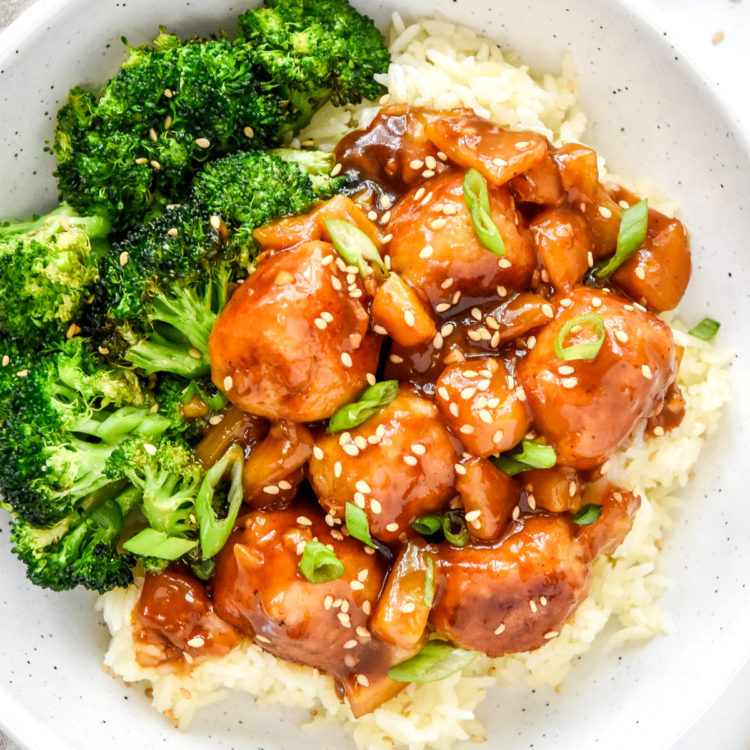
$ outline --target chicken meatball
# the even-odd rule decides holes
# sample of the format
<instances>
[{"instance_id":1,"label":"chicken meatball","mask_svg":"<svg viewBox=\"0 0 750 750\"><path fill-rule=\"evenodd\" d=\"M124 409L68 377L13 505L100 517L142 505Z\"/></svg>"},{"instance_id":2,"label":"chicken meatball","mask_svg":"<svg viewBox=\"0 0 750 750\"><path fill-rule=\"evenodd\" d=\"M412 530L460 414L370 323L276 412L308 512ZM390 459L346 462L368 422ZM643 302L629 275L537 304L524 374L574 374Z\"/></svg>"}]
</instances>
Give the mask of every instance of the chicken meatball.
<instances>
[{"instance_id":1,"label":"chicken meatball","mask_svg":"<svg viewBox=\"0 0 750 750\"><path fill-rule=\"evenodd\" d=\"M674 341L669 327L654 316L619 297L584 287L577 287L571 294L557 298L558 316L539 332L536 345L519 366L518 377L528 399L534 425L555 449L560 463L580 469L591 469L600 464L619 447L639 421L650 416L659 405L676 373L677 363ZM603 326L601 347L593 358L558 359L555 352L556 341L564 350L593 339L598 334L590 327L599 319L588 317L592 313L600 315Z\"/></svg>"},{"instance_id":2,"label":"chicken meatball","mask_svg":"<svg viewBox=\"0 0 750 750\"><path fill-rule=\"evenodd\" d=\"M355 713L361 713L395 694L402 686L387 679L386 672L402 655L373 637L368 627L368 617L378 597L386 572L381 556L366 553L361 543L327 526L320 513L313 505L298 504L293 508L268 512L255 512L245 517L218 556L213 580L215 605L221 616L243 633L253 638L258 646L278 657L318 668L338 679ZM328 546L344 566L343 574L334 580L312 583L300 571L299 564L307 544L314 540Z\"/></svg>"},{"instance_id":3,"label":"chicken meatball","mask_svg":"<svg viewBox=\"0 0 750 750\"><path fill-rule=\"evenodd\" d=\"M355 279L348 279L336 262L338 257L333 246L325 242L313 241L288 250L263 255L256 270L233 295L215 323L208 341L213 381L236 406L245 411L275 420L288 419L297 422L315 421L329 417L341 406L353 400L367 386L366 375L376 370L381 338L369 331L369 315L363 303L363 293Z\"/></svg>"},{"instance_id":4,"label":"chicken meatball","mask_svg":"<svg viewBox=\"0 0 750 750\"><path fill-rule=\"evenodd\" d=\"M388 249L393 269L407 281L424 292L437 312L443 312L442 304L450 306L463 295L478 297L495 294L499 284L514 289L526 284L536 266L536 255L527 232L523 229L512 198L506 187L488 186L492 218L499 230L504 242L506 254L501 259L485 247L477 237L463 193L464 172L454 172L430 179L419 188L404 195L393 208L388 230L392 237Z\"/></svg>"},{"instance_id":5,"label":"chicken meatball","mask_svg":"<svg viewBox=\"0 0 750 750\"><path fill-rule=\"evenodd\" d=\"M309 466L309 477L320 503L335 518L344 518L346 504L351 501L366 511L371 535L387 543L396 540L416 516L441 509L453 495L454 469L460 444L450 435L440 420L435 404L402 387L397 397L379 413L350 432L319 436Z\"/></svg>"},{"instance_id":6,"label":"chicken meatball","mask_svg":"<svg viewBox=\"0 0 750 750\"><path fill-rule=\"evenodd\" d=\"M483 651L491 657L538 648L555 636L587 595L591 579L589 546L576 540L576 527L570 519L562 516L533 515L521 517L504 539L490 546L468 545L460 549L445 543L433 548L432 552L438 568L437 589L431 620L436 631L461 647Z\"/></svg>"}]
</instances>

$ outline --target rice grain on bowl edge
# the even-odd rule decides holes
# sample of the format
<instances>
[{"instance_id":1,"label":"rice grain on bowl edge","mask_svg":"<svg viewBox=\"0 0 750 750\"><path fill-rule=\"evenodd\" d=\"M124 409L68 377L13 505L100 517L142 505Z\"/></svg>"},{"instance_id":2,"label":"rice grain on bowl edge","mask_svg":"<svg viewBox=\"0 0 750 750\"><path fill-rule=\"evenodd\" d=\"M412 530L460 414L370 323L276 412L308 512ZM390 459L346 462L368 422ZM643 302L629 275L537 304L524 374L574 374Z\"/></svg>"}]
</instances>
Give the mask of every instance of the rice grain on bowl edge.
<instances>
[{"instance_id":1,"label":"rice grain on bowl edge","mask_svg":"<svg viewBox=\"0 0 750 750\"><path fill-rule=\"evenodd\" d=\"M642 503L629 536L613 556L597 558L590 594L558 636L540 650L493 659L481 657L465 670L438 683L410 684L402 693L372 713L356 719L335 694L332 680L317 670L276 659L246 639L225 657L202 662L185 675L171 674L168 667L143 668L136 663L131 615L139 595L139 583L103 595L97 604L113 637L104 664L126 682L148 682L154 706L184 730L198 709L224 699L229 690L251 694L261 705L277 703L311 710L313 719L306 727L337 722L350 728L357 747L386 750L396 744L415 750L448 748L456 741L484 738L483 729L474 712L491 685L521 683L530 687L559 686L579 656L585 653L610 620L617 625L608 642L611 648L666 632L668 624L657 603L667 583L654 571L664 532L671 526L671 511L681 502L675 493L688 481L706 437L717 429L722 407L730 398L730 353L688 335L672 315L668 319L683 354L677 379L687 404L682 425L663 437L644 438L642 426L612 459L611 480L641 495ZM571 58L564 59L561 76L532 77L524 65L512 64L493 41L441 19L429 19L407 26L395 13L391 34L392 64L385 80L392 101L441 108L468 107L508 128L537 130L558 145L581 137L587 119L576 107L576 87ZM314 139L318 147L331 149L351 129L367 125L378 109L370 103L353 107L323 107L299 140Z\"/></svg>"}]
</instances>

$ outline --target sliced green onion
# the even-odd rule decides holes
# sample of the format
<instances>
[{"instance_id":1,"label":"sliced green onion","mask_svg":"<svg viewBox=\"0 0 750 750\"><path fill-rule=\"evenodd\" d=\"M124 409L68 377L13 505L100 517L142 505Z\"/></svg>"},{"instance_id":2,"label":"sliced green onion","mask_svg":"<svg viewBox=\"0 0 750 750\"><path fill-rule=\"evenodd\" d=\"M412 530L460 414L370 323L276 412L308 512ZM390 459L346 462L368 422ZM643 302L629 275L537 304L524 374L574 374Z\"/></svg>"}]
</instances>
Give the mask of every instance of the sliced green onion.
<instances>
[{"instance_id":1,"label":"sliced green onion","mask_svg":"<svg viewBox=\"0 0 750 750\"><path fill-rule=\"evenodd\" d=\"M325 219L324 224L338 253L348 265L356 266L361 276L366 277L368 273L368 262L375 264L384 276L388 276L389 272L372 240L361 230L349 222L339 219Z\"/></svg>"},{"instance_id":2,"label":"sliced green onion","mask_svg":"<svg viewBox=\"0 0 750 750\"><path fill-rule=\"evenodd\" d=\"M648 225L648 208L647 199L643 199L625 210L622 215L618 235L616 252L603 267L595 273L600 278L609 276L635 253L646 237Z\"/></svg>"},{"instance_id":3,"label":"sliced green onion","mask_svg":"<svg viewBox=\"0 0 750 750\"><path fill-rule=\"evenodd\" d=\"M210 407L215 411L219 411L227 405L228 401L224 395L217 389L216 395L210 397L196 380L192 380L181 399L182 404L189 402L193 397L197 395Z\"/></svg>"},{"instance_id":4,"label":"sliced green onion","mask_svg":"<svg viewBox=\"0 0 750 750\"><path fill-rule=\"evenodd\" d=\"M689 330L689 334L702 340L707 341L713 338L719 330L721 324L716 320L709 318L704 318L700 323L693 328Z\"/></svg>"},{"instance_id":5,"label":"sliced green onion","mask_svg":"<svg viewBox=\"0 0 750 750\"><path fill-rule=\"evenodd\" d=\"M585 504L573 515L573 520L577 525L586 526L592 524L601 517L602 510L602 506L598 504Z\"/></svg>"},{"instance_id":6,"label":"sliced green onion","mask_svg":"<svg viewBox=\"0 0 750 750\"><path fill-rule=\"evenodd\" d=\"M455 546L459 547L463 547L469 542L469 536L464 517L458 513L450 511L443 516L442 523L442 529L446 540Z\"/></svg>"},{"instance_id":7,"label":"sliced green onion","mask_svg":"<svg viewBox=\"0 0 750 750\"><path fill-rule=\"evenodd\" d=\"M146 528L126 541L123 546L128 551L134 554L145 557L154 557L166 560L176 560L197 546L198 542L180 537L170 536L163 532L150 528Z\"/></svg>"},{"instance_id":8,"label":"sliced green onion","mask_svg":"<svg viewBox=\"0 0 750 750\"><path fill-rule=\"evenodd\" d=\"M333 551L319 541L311 541L306 544L301 558L298 567L307 580L313 583L324 583L339 579L343 574L345 569L343 564Z\"/></svg>"},{"instance_id":9,"label":"sliced green onion","mask_svg":"<svg viewBox=\"0 0 750 750\"><path fill-rule=\"evenodd\" d=\"M242 477L244 462L244 452L239 444L234 444L206 473L195 501L195 508L200 528L201 547L204 558L213 557L222 547L228 538L232 530L241 505L243 496ZM214 508L213 499L217 487L226 473L230 473L231 482L228 494L229 506L225 518L219 518Z\"/></svg>"},{"instance_id":10,"label":"sliced green onion","mask_svg":"<svg viewBox=\"0 0 750 750\"><path fill-rule=\"evenodd\" d=\"M493 464L507 475L512 476L518 473L532 469L545 469L553 467L556 462L556 454L553 447L536 440L523 440L521 451L515 451L492 459Z\"/></svg>"},{"instance_id":11,"label":"sliced green onion","mask_svg":"<svg viewBox=\"0 0 750 750\"><path fill-rule=\"evenodd\" d=\"M361 395L358 401L343 406L330 418L326 433L331 434L353 428L361 424L371 417L378 413L398 396L398 380L389 380L376 383L365 390Z\"/></svg>"},{"instance_id":12,"label":"sliced green onion","mask_svg":"<svg viewBox=\"0 0 750 750\"><path fill-rule=\"evenodd\" d=\"M575 317L567 321L560 330L554 344L555 355L559 359L565 361L585 359L590 360L595 358L599 352L605 339L606 329L602 315L598 312L590 312ZM577 326L591 330L596 334L596 339L565 347L565 342L572 329Z\"/></svg>"},{"instance_id":13,"label":"sliced green onion","mask_svg":"<svg viewBox=\"0 0 750 750\"><path fill-rule=\"evenodd\" d=\"M374 549L377 549L376 543L375 545L370 534L368 520L365 511L361 509L352 503L346 502L345 514L346 526L351 536L366 544Z\"/></svg>"},{"instance_id":14,"label":"sliced green onion","mask_svg":"<svg viewBox=\"0 0 750 750\"><path fill-rule=\"evenodd\" d=\"M410 525L415 531L424 536L429 536L438 532L442 527L443 517L440 515L424 515L413 520Z\"/></svg>"},{"instance_id":15,"label":"sliced green onion","mask_svg":"<svg viewBox=\"0 0 750 750\"><path fill-rule=\"evenodd\" d=\"M501 257L505 256L506 252L503 240L498 228L492 219L486 179L475 169L470 169L466 174L463 181L463 189L465 201L470 214L476 235L482 244L497 256Z\"/></svg>"},{"instance_id":16,"label":"sliced green onion","mask_svg":"<svg viewBox=\"0 0 750 750\"><path fill-rule=\"evenodd\" d=\"M388 677L393 680L401 682L431 682L441 680L461 670L470 664L478 656L479 652L457 648L450 644L439 640L432 640L427 643L416 655L392 667L388 672Z\"/></svg>"},{"instance_id":17,"label":"sliced green onion","mask_svg":"<svg viewBox=\"0 0 750 750\"><path fill-rule=\"evenodd\" d=\"M434 600L434 562L431 555L427 554L426 557L426 572L423 596L423 602L426 607L431 608Z\"/></svg>"}]
</instances>

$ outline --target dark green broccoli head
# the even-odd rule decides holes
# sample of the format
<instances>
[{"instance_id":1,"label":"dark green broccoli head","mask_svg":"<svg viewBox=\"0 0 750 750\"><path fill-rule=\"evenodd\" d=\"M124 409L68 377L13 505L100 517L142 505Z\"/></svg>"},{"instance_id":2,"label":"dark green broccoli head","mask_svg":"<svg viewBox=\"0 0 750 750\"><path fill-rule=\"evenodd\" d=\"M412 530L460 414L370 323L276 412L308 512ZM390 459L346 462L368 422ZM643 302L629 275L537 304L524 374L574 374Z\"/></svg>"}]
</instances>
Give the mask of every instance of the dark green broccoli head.
<instances>
[{"instance_id":1,"label":"dark green broccoli head","mask_svg":"<svg viewBox=\"0 0 750 750\"><path fill-rule=\"evenodd\" d=\"M236 43L243 42L253 45L258 58L272 80L288 87L293 101L308 121L320 103L330 98L334 104L357 103L364 99L375 99L385 93L385 87L375 81L374 74L386 73L391 57L383 37L370 19L354 10L346 0L267 0L264 7L248 11L240 17Z\"/></svg>"},{"instance_id":2,"label":"dark green broccoli head","mask_svg":"<svg viewBox=\"0 0 750 750\"><path fill-rule=\"evenodd\" d=\"M125 477L143 493L142 510L152 528L172 536L182 536L195 534L197 527L194 504L204 472L194 458L189 445L180 438L163 437L152 443L134 439L126 441L114 451L107 465L107 474L113 478Z\"/></svg>"},{"instance_id":3,"label":"dark green broccoli head","mask_svg":"<svg viewBox=\"0 0 750 750\"><path fill-rule=\"evenodd\" d=\"M16 337L29 348L63 340L68 327L77 320L90 294L90 289L97 277L99 261L108 248L105 238L110 228L107 220L96 217L81 217L69 206L63 205L47 215L27 222L10 222L0 226L0 294L3 300L0 310L0 330L6 335Z\"/></svg>"},{"instance_id":4,"label":"dark green broccoli head","mask_svg":"<svg viewBox=\"0 0 750 750\"><path fill-rule=\"evenodd\" d=\"M185 198L190 179L204 161L239 149L277 145L288 128L290 103L275 92L268 92L265 77L255 64L253 50L248 46L234 46L225 39L181 41L163 33L154 44L130 49L130 58L97 98L78 89L73 89L68 103L60 110L53 150L58 160L57 174L62 195L81 211L107 215L118 229L135 225L160 205Z\"/></svg>"},{"instance_id":5,"label":"dark green broccoli head","mask_svg":"<svg viewBox=\"0 0 750 750\"><path fill-rule=\"evenodd\" d=\"M119 553L117 546L125 518L140 500L140 491L131 487L112 497L106 498L73 517L69 516L51 527L36 527L23 520L15 520L12 531L13 552L27 565L27 575L34 584L55 590L68 590L80 585L101 593L131 582L135 557L128 553Z\"/></svg>"}]
</instances>

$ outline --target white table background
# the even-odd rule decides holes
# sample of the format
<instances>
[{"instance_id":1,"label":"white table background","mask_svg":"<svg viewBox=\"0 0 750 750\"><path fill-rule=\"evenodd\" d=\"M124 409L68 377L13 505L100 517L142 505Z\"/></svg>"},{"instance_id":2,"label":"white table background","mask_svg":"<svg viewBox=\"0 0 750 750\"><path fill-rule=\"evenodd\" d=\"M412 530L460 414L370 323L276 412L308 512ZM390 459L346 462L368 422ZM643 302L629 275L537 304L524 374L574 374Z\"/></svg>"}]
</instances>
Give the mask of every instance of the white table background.
<instances>
[{"instance_id":1,"label":"white table background","mask_svg":"<svg viewBox=\"0 0 750 750\"><path fill-rule=\"evenodd\" d=\"M747 77L750 66L750 0L644 0L644 4L653 5L662 15L663 29L715 84L719 93L733 112L735 117L750 133L750 88ZM673 750L750 750L750 711L747 703L750 692L750 664L738 666L738 673L724 693L686 736L674 746ZM0 28L11 22L22 10L31 5L33 0L0 0ZM0 732L0 750L19 750L12 742L8 742ZM713 41L718 33L723 33L723 39L717 42Z\"/></svg>"}]
</instances>

